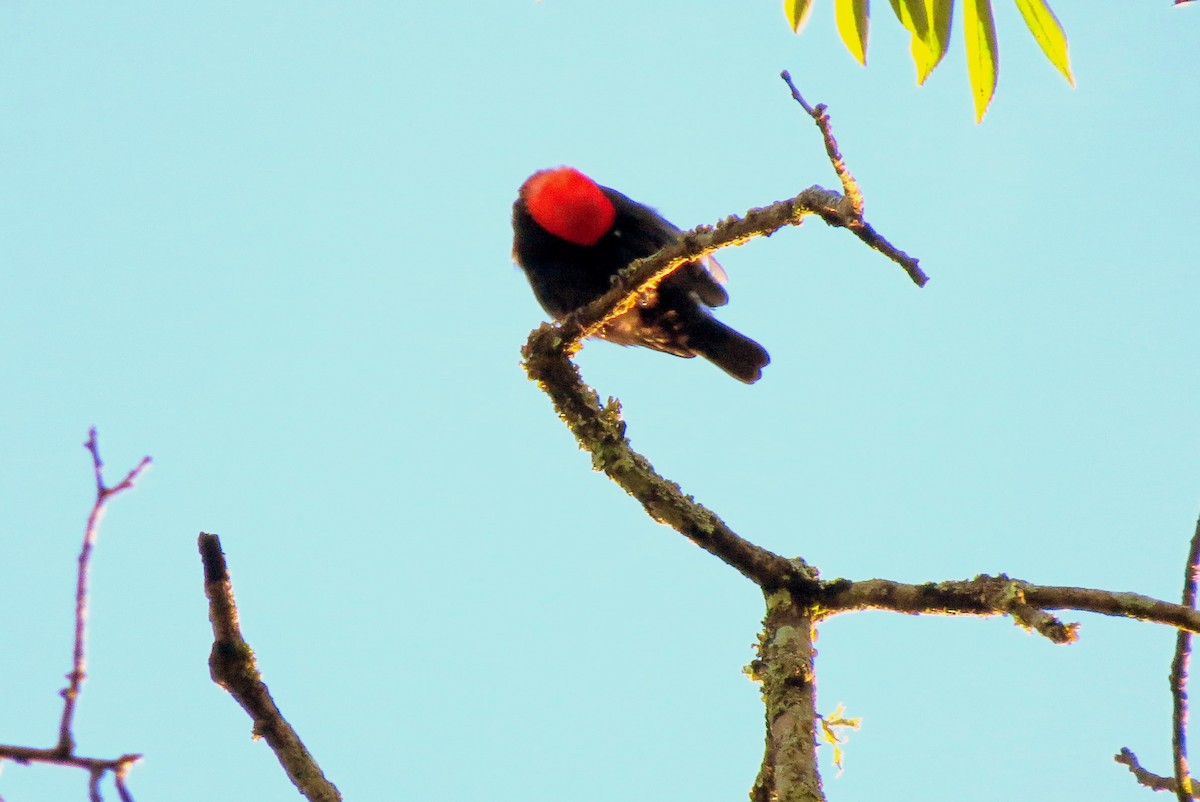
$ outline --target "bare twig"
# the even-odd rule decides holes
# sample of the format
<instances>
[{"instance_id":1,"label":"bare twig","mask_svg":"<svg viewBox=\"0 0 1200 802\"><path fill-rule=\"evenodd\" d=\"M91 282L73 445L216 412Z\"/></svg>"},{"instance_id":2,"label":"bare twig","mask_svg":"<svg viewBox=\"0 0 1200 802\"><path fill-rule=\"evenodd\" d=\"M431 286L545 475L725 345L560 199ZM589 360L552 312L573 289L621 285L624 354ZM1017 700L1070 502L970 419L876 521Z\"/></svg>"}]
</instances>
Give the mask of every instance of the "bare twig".
<instances>
[{"instance_id":1,"label":"bare twig","mask_svg":"<svg viewBox=\"0 0 1200 802\"><path fill-rule=\"evenodd\" d=\"M131 802L132 798L125 786L124 779L132 765L142 758L142 754L126 754L113 759L95 758L72 754L62 755L57 746L50 748L35 748L10 745L0 745L0 759L8 759L20 764L41 763L83 769L89 773L89 787L98 789L98 784L105 774L111 771L116 779L117 790L123 802Z\"/></svg>"},{"instance_id":2,"label":"bare twig","mask_svg":"<svg viewBox=\"0 0 1200 802\"><path fill-rule=\"evenodd\" d=\"M835 222L825 218L832 225L844 225L864 242L904 268L912 280L920 286L924 286L928 280L927 275L920 269L918 260L904 253L878 234L864 218L864 200L860 188L846 165L833 134L830 119L825 105L810 106L800 94L788 71L784 70L780 75L790 89L792 96L813 119L821 132L830 162L843 187L850 214L845 222Z\"/></svg>"},{"instance_id":3,"label":"bare twig","mask_svg":"<svg viewBox=\"0 0 1200 802\"><path fill-rule=\"evenodd\" d=\"M296 788L311 802L338 802L342 798L336 787L326 779L319 766L274 702L258 670L253 652L241 633L231 581L218 536L201 532L198 542L204 573L204 585L214 637L209 663L212 679L233 696L253 720L253 735L265 739Z\"/></svg>"},{"instance_id":4,"label":"bare twig","mask_svg":"<svg viewBox=\"0 0 1200 802\"><path fill-rule=\"evenodd\" d=\"M1114 756L1114 761L1128 767L1138 783L1143 786L1155 791L1161 791L1176 792L1178 787L1175 779L1171 777L1165 777L1152 773L1141 766L1135 754L1127 748L1122 748L1120 752ZM1190 781L1194 788L1197 781L1192 777Z\"/></svg>"},{"instance_id":5,"label":"bare twig","mask_svg":"<svg viewBox=\"0 0 1200 802\"><path fill-rule=\"evenodd\" d=\"M1177 643L1170 674L1173 703L1173 728L1172 749L1177 798L1182 802L1186 802L1194 796L1187 757L1187 736L1188 706L1187 681L1191 647L1191 633L1181 629L1177 634ZM1190 546L1185 569L1185 579L1181 604L1195 610L1197 594L1197 572L1200 561L1200 519L1198 521Z\"/></svg>"},{"instance_id":6,"label":"bare twig","mask_svg":"<svg viewBox=\"0 0 1200 802\"><path fill-rule=\"evenodd\" d=\"M864 212L864 201L861 191L846 165L833 134L827 108L824 104L819 104L814 108L806 102L793 82L789 71L785 69L780 75L790 89L792 96L814 120L822 134L829 159L843 187L846 196L850 203L855 216L861 220Z\"/></svg>"},{"instance_id":7,"label":"bare twig","mask_svg":"<svg viewBox=\"0 0 1200 802\"><path fill-rule=\"evenodd\" d=\"M145 456L116 486L108 487L104 483L95 427L92 427L85 445L92 458L96 489L96 496L87 520L81 551L79 555L75 599L74 644L71 672L67 675L68 685L60 693L64 701L56 745L50 748L37 748L0 744L0 761L7 759L21 764L42 763L83 769L89 773L89 798L97 802L101 799L100 783L107 772L113 773L118 794L124 802L133 802L125 781L131 766L141 758L140 754L125 754L113 759L94 758L74 754L75 745L72 730L74 712L86 673L86 632L88 605L88 583L91 553L98 536L100 523L109 500L122 491L130 489L152 460Z\"/></svg>"},{"instance_id":8,"label":"bare twig","mask_svg":"<svg viewBox=\"0 0 1200 802\"><path fill-rule=\"evenodd\" d=\"M85 677L86 659L85 654L88 605L88 585L91 553L99 533L99 528L108 500L123 491L131 488L136 480L151 462L151 458L147 455L116 485L110 488L105 485L102 472L103 463L99 454L96 427L91 427L85 446L92 456L96 490L96 497L87 520L81 551L79 555L75 603L75 616L73 662L71 671L67 676L69 685L60 692L64 700L64 706L60 722L57 750L63 756L71 755L73 751L72 721L77 700Z\"/></svg>"}]
</instances>

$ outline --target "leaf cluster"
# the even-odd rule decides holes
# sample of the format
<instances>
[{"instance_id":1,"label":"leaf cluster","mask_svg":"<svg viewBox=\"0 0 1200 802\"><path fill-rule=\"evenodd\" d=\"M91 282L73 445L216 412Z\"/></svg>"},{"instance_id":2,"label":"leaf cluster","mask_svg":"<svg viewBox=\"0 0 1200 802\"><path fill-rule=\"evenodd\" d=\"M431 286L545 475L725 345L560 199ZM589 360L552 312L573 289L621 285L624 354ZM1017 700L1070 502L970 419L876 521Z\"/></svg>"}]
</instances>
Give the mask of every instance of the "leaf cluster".
<instances>
[{"instance_id":1,"label":"leaf cluster","mask_svg":"<svg viewBox=\"0 0 1200 802\"><path fill-rule=\"evenodd\" d=\"M995 93L999 72L998 41L991 0L961 0L967 67L977 122L981 121ZM955 4L955 0L889 0L895 16L911 36L911 54L917 70L917 84L924 83L948 51ZM1073 87L1075 82L1070 67L1067 39L1063 28L1045 0L1014 0L1027 27L1046 56ZM857 61L865 66L869 28L869 0L834 0L836 28L844 44ZM784 10L791 28L798 34L805 26L813 5L813 0L784 0Z\"/></svg>"}]
</instances>

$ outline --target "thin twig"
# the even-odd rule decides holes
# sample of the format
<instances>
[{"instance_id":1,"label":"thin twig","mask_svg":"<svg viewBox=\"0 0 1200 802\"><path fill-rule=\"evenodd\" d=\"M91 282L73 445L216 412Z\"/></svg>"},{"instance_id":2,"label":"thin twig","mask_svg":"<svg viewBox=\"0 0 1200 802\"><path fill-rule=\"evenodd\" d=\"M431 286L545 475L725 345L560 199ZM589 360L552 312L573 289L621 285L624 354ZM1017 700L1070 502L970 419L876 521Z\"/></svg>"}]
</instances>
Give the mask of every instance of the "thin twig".
<instances>
[{"instance_id":1,"label":"thin twig","mask_svg":"<svg viewBox=\"0 0 1200 802\"><path fill-rule=\"evenodd\" d=\"M318 764L274 702L258 670L253 652L241 633L231 581L218 536L201 532L198 542L204 573L204 589L209 602L209 614L213 629L214 641L209 662L212 679L229 693L249 715L253 722L253 734L265 740L300 793L312 802L338 802L342 798L336 787L326 779Z\"/></svg>"},{"instance_id":2,"label":"thin twig","mask_svg":"<svg viewBox=\"0 0 1200 802\"><path fill-rule=\"evenodd\" d=\"M96 428L89 429L89 437L84 445L92 457L96 487L96 497L88 517L81 550L79 555L75 602L74 644L72 670L67 676L69 685L60 692L65 702L60 722L57 751L64 756L72 755L74 747L72 732L73 715L82 684L86 676L86 630L88 607L88 585L91 553L99 533L99 528L108 500L123 491L129 489L152 460L149 456L144 457L139 464L129 471L121 482L110 488L105 485L102 472L103 464L99 453Z\"/></svg>"},{"instance_id":3,"label":"thin twig","mask_svg":"<svg viewBox=\"0 0 1200 802\"><path fill-rule=\"evenodd\" d=\"M1177 798L1183 802L1187 802L1194 796L1187 757L1187 737L1188 703L1187 684L1191 645L1191 633L1181 629L1177 634L1177 643L1170 674L1170 679L1173 701L1173 727L1172 748ZM1185 569L1185 579L1181 604L1195 610L1197 594L1197 571L1200 564L1200 519L1198 521L1190 546Z\"/></svg>"},{"instance_id":4,"label":"thin twig","mask_svg":"<svg viewBox=\"0 0 1200 802\"><path fill-rule=\"evenodd\" d=\"M830 162L842 185L850 213L847 220L837 223L825 217L827 223L845 226L868 245L902 266L916 285L924 287L929 277L919 268L919 260L909 256L879 235L864 218L864 199L860 188L849 170L839 149L832 131L831 121L824 103L813 108L801 95L787 70L783 70L780 76L788 86L794 99L811 116L821 132Z\"/></svg>"},{"instance_id":5,"label":"thin twig","mask_svg":"<svg viewBox=\"0 0 1200 802\"><path fill-rule=\"evenodd\" d=\"M38 763L84 769L92 777L101 777L110 770L118 779L117 786L124 802L131 802L132 798L127 790L123 791L124 779L132 765L142 758L142 754L126 754L113 759L94 758L78 755L62 755L57 746L50 748L37 748L0 744L0 759L8 759L20 764Z\"/></svg>"},{"instance_id":6,"label":"thin twig","mask_svg":"<svg viewBox=\"0 0 1200 802\"><path fill-rule=\"evenodd\" d=\"M133 798L126 784L126 779L131 763L122 763L113 770L115 786L118 792L121 802L133 802Z\"/></svg>"},{"instance_id":7,"label":"thin twig","mask_svg":"<svg viewBox=\"0 0 1200 802\"><path fill-rule=\"evenodd\" d=\"M792 96L813 119L821 132L829 159L843 187L846 196L850 203L856 217L861 221L864 213L864 200L860 189L845 163L833 134L827 108L823 103L813 107L806 102L793 82L789 71L783 70L780 75L790 89Z\"/></svg>"}]
</instances>

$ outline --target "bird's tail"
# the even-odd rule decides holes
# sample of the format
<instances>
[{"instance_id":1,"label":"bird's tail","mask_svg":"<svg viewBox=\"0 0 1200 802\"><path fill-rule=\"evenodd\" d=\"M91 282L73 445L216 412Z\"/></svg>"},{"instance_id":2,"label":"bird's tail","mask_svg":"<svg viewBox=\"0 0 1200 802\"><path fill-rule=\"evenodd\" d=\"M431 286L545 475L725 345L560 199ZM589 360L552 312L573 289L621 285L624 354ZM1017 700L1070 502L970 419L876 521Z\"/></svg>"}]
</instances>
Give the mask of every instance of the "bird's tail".
<instances>
[{"instance_id":1,"label":"bird's tail","mask_svg":"<svg viewBox=\"0 0 1200 802\"><path fill-rule=\"evenodd\" d=\"M733 377L751 385L762 377L762 370L770 361L769 355L761 345L706 314L701 321L689 327L687 344L690 350L707 359Z\"/></svg>"}]
</instances>

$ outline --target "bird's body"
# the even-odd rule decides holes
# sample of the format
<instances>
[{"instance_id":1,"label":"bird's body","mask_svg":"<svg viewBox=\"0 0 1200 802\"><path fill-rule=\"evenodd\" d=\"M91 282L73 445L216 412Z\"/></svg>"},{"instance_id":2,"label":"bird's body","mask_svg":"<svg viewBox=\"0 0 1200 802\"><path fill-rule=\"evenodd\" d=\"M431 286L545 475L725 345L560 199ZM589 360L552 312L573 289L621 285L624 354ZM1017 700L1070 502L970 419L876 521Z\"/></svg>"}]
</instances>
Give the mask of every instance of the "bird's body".
<instances>
[{"instance_id":1,"label":"bird's body","mask_svg":"<svg viewBox=\"0 0 1200 802\"><path fill-rule=\"evenodd\" d=\"M655 211L614 190L598 185L574 168L563 167L537 172L523 184L513 210L514 257L526 274L541 306L557 320L608 292L617 273L634 261L654 254L679 236L680 230ZM708 309L728 303L728 295L718 279L719 267L711 271L701 262L689 262L661 281L655 289L641 297L637 306L609 322L598 336L620 345L640 345L683 357L702 356L744 383L757 381L770 358L762 347L715 319Z\"/></svg>"}]
</instances>

